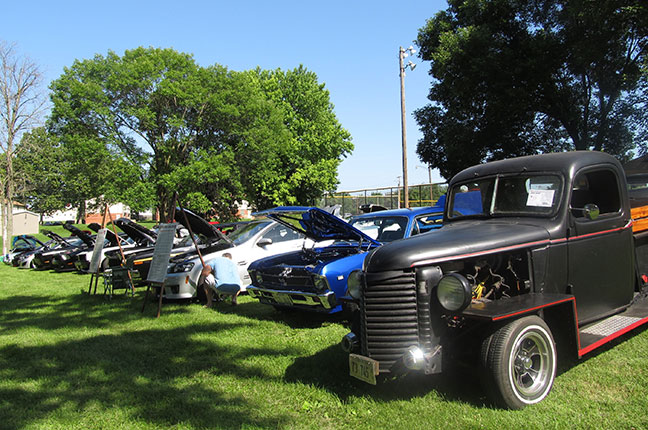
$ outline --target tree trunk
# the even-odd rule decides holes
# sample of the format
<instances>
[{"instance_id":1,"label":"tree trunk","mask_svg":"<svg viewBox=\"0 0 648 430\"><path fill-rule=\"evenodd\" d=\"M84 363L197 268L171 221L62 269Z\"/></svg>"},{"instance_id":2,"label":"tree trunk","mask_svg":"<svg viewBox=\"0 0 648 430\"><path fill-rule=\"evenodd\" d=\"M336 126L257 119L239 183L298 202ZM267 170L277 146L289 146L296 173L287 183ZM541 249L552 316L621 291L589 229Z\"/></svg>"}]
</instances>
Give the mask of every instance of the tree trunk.
<instances>
[{"instance_id":1,"label":"tree trunk","mask_svg":"<svg viewBox=\"0 0 648 430\"><path fill-rule=\"evenodd\" d=\"M8 253L9 249L7 237L7 231L6 227L8 223L8 218L6 215L6 199L0 196L0 223L1 229L0 234L3 238L2 243L2 254L3 256Z\"/></svg>"},{"instance_id":2,"label":"tree trunk","mask_svg":"<svg viewBox=\"0 0 648 430\"><path fill-rule=\"evenodd\" d=\"M81 201L79 204L77 212L76 223L79 224L85 224L86 212L86 208L85 201Z\"/></svg>"}]
</instances>

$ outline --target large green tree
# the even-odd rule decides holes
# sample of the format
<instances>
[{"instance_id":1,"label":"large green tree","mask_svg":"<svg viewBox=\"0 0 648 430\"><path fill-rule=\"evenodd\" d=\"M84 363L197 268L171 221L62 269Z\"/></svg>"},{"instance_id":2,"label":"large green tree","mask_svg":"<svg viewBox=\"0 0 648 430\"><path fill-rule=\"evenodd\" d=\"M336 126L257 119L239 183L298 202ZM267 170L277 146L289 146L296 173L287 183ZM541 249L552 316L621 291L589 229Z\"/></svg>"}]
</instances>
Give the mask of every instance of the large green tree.
<instances>
[{"instance_id":1,"label":"large green tree","mask_svg":"<svg viewBox=\"0 0 648 430\"><path fill-rule=\"evenodd\" d=\"M60 136L64 143L83 151L96 145L96 150L101 145L121 155L135 166L145 161L149 162L148 170L155 183L158 205L163 214L171 212L172 193L159 182L159 178L170 171L173 165L181 164L186 161L187 149L195 137L196 131L192 124L202 111L203 101L199 94L202 88L197 80L198 67L189 55L180 54L172 50L139 48L128 52L121 57L110 51L106 57L98 55L91 60L77 61L58 79L51 84L53 108L50 120L50 131ZM152 149L152 156L147 158L138 141ZM104 176L101 181L112 181L112 177Z\"/></svg>"},{"instance_id":2,"label":"large green tree","mask_svg":"<svg viewBox=\"0 0 648 430\"><path fill-rule=\"evenodd\" d=\"M429 95L430 104L416 111L415 116L424 136L416 149L422 160L439 168L446 178L463 168L487 160L558 150L585 149L603 150L625 158L636 145L642 145L633 122L633 95L639 90L640 66L645 59L648 40L648 11L644 0L557 0L450 0L448 8L432 17L419 32L417 41L422 59L431 61L430 75L434 78Z\"/></svg>"},{"instance_id":3,"label":"large green tree","mask_svg":"<svg viewBox=\"0 0 648 430\"><path fill-rule=\"evenodd\" d=\"M50 213L72 204L79 209L79 222L85 217L86 201L93 199L98 208L102 208L104 203L124 202L134 210L145 210L150 208L153 201L151 192L146 187L146 183L140 181L142 172L137 167L123 159L120 154L112 153L107 146L99 140L69 136L63 141L42 127L38 127L23 135L15 160L16 172L19 179L16 195L33 210L42 213Z\"/></svg>"},{"instance_id":4,"label":"large green tree","mask_svg":"<svg viewBox=\"0 0 648 430\"><path fill-rule=\"evenodd\" d=\"M279 153L281 168L275 178L276 183L271 200L267 201L266 207L275 204L313 204L322 196L323 192L335 189L337 185L337 169L340 163L353 149L349 132L343 128L336 118L329 94L324 85L318 81L317 75L300 65L295 70L255 71L266 97L278 107L289 135L289 140Z\"/></svg>"},{"instance_id":5,"label":"large green tree","mask_svg":"<svg viewBox=\"0 0 648 430\"><path fill-rule=\"evenodd\" d=\"M97 55L93 60L78 61L51 85L53 109L49 128L66 142L103 143L111 153L120 153L134 165L146 163L146 178L155 187L157 204L163 217L171 218L176 191L188 207L204 212L213 207L226 219L237 211L234 202L246 199L260 208L287 203L305 203L337 184L337 167L341 158L351 150L350 137L339 125L333 113L328 93L313 73L300 68L292 72L232 72L221 66L199 67L191 56L168 49L138 48L119 56L111 51L106 57Z\"/></svg>"},{"instance_id":6,"label":"large green tree","mask_svg":"<svg viewBox=\"0 0 648 430\"><path fill-rule=\"evenodd\" d=\"M65 163L60 142L48 133L44 127L38 127L24 134L20 142L20 148L15 159L15 170L20 180L17 184L16 194L20 200L27 204L30 210L40 213L51 213L64 207L67 202L64 196L65 185L64 172Z\"/></svg>"}]
</instances>

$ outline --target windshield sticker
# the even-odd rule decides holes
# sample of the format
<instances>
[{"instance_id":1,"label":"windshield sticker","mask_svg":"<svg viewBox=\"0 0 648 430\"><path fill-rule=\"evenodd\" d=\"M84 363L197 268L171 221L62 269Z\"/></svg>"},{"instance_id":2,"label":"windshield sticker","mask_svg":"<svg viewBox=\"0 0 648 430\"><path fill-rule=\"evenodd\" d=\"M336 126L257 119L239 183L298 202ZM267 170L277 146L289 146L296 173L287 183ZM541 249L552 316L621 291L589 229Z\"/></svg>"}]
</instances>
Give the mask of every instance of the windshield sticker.
<instances>
[{"instance_id":1,"label":"windshield sticker","mask_svg":"<svg viewBox=\"0 0 648 430\"><path fill-rule=\"evenodd\" d=\"M527 206L536 207L551 207L552 205L555 190L530 189L527 200Z\"/></svg>"}]
</instances>

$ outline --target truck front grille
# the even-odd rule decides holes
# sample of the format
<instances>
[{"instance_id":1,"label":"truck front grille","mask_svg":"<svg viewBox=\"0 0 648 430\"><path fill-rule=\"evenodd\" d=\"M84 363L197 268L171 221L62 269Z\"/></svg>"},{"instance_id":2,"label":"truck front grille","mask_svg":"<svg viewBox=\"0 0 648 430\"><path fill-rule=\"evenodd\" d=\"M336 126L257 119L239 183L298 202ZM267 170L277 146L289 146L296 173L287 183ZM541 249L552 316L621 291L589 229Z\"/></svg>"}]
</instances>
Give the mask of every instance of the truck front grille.
<instances>
[{"instance_id":1,"label":"truck front grille","mask_svg":"<svg viewBox=\"0 0 648 430\"><path fill-rule=\"evenodd\" d=\"M368 356L380 362L380 372L389 372L394 362L404 354L410 346L417 345L419 336L418 329L417 297L415 285L415 272L391 271L390 272L366 273L366 284L361 306L362 312L361 319L363 335L362 340L362 350Z\"/></svg>"}]
</instances>

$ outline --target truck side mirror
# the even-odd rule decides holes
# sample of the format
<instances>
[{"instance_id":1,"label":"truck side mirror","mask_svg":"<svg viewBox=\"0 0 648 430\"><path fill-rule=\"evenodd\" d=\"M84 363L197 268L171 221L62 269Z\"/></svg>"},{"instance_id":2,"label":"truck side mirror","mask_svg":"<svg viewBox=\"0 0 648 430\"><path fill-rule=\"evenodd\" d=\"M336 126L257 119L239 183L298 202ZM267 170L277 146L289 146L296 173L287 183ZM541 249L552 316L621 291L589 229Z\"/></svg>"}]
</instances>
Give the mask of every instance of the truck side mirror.
<instances>
[{"instance_id":1,"label":"truck side mirror","mask_svg":"<svg viewBox=\"0 0 648 430\"><path fill-rule=\"evenodd\" d=\"M596 220L599 216L600 215L600 211L599 207L595 204L590 203L585 205L583 210L584 214L585 217L590 220Z\"/></svg>"}]
</instances>

